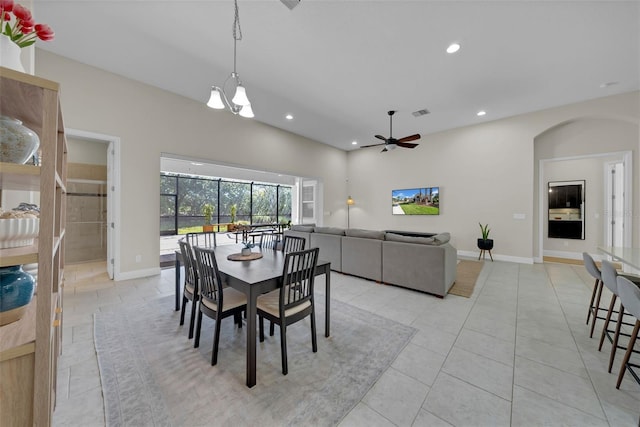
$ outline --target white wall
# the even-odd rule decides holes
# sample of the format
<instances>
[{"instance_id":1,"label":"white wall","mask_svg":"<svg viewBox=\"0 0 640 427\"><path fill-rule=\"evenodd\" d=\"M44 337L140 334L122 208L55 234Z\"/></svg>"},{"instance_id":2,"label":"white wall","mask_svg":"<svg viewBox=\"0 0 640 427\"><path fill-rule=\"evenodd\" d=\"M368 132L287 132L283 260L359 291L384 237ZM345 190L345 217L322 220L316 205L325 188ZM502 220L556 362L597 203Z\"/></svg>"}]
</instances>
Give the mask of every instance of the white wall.
<instances>
[{"instance_id":1,"label":"white wall","mask_svg":"<svg viewBox=\"0 0 640 427\"><path fill-rule=\"evenodd\" d=\"M515 261L532 262L538 251L538 165L536 159L548 157L534 154L536 137L561 124L584 118L611 118L618 124L615 131L608 125L601 130L602 122L591 123L570 138L558 137L552 157L573 155L585 150L584 138L587 131L599 136L598 142L585 144L596 152L606 152L630 149L634 150L635 182L639 182L637 154L640 144L638 133L638 122L640 115L640 92L633 92L536 112L425 136L419 141L420 145L414 149L398 149L382 154L378 148L365 149L348 152L348 191L357 203L351 210L351 227L363 228L394 229L434 232L448 231L452 233L452 244L463 254L477 253L476 241L480 234L478 223L490 223L491 237L495 240L494 257ZM420 186L440 186L441 215L437 216L392 216L390 206L391 190ZM640 244L639 208L636 201L634 211L634 245ZM603 134L623 136L614 140L601 138ZM524 219L515 219L513 214L524 214Z\"/></svg>"},{"instance_id":2,"label":"white wall","mask_svg":"<svg viewBox=\"0 0 640 427\"><path fill-rule=\"evenodd\" d=\"M67 156L67 161L70 163L76 163L100 165L107 166L107 154L108 144L100 142L92 141L69 137L67 137L67 147L68 151Z\"/></svg>"},{"instance_id":3,"label":"white wall","mask_svg":"<svg viewBox=\"0 0 640 427\"><path fill-rule=\"evenodd\" d=\"M323 180L325 208L334 211L346 201L346 153L342 151L278 129L224 112L211 110L204 105L209 88L203 88L203 103L180 96L40 50L36 48L36 75L60 82L65 127L121 137L121 221L118 231L121 243L120 270L128 276L157 270L159 263L159 193L160 153L165 152L190 157L301 176L312 176ZM341 226L346 223L346 214L326 216L323 221L328 225ZM259 115L260 108L269 107L256 105L253 110ZM135 263L136 255L141 255L141 262Z\"/></svg>"}]
</instances>

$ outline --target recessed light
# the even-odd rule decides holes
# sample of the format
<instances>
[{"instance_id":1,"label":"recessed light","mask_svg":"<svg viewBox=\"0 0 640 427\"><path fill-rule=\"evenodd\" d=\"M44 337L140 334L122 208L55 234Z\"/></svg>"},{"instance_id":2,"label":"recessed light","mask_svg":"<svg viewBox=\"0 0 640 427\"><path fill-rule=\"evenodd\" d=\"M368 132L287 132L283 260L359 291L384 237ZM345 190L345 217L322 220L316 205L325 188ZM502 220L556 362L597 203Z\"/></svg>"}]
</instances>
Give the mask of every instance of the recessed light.
<instances>
[{"instance_id":1,"label":"recessed light","mask_svg":"<svg viewBox=\"0 0 640 427\"><path fill-rule=\"evenodd\" d=\"M457 43L453 43L447 47L446 52L450 54L455 53L459 51L461 47L461 45Z\"/></svg>"},{"instance_id":2,"label":"recessed light","mask_svg":"<svg viewBox=\"0 0 640 427\"><path fill-rule=\"evenodd\" d=\"M605 88L616 85L619 83L615 81L611 81L613 82L606 82L601 84L600 87L601 88Z\"/></svg>"},{"instance_id":3,"label":"recessed light","mask_svg":"<svg viewBox=\"0 0 640 427\"><path fill-rule=\"evenodd\" d=\"M354 142L353 140L351 144L353 145L357 145L358 144L357 141L354 140Z\"/></svg>"},{"instance_id":4,"label":"recessed light","mask_svg":"<svg viewBox=\"0 0 640 427\"><path fill-rule=\"evenodd\" d=\"M482 111L478 111L477 114L477 116L482 116L486 115L486 111L480 110Z\"/></svg>"},{"instance_id":5,"label":"recessed light","mask_svg":"<svg viewBox=\"0 0 640 427\"><path fill-rule=\"evenodd\" d=\"M290 114L288 114L284 117L288 120L292 120L293 118L294 117Z\"/></svg>"}]
</instances>

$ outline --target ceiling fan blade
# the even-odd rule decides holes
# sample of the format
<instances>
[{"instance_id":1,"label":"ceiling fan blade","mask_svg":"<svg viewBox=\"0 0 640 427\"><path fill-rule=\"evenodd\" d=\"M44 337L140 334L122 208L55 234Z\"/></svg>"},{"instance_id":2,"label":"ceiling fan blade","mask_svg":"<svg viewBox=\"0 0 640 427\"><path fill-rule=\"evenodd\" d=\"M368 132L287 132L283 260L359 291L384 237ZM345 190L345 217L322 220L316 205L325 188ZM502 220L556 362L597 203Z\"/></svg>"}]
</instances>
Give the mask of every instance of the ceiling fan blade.
<instances>
[{"instance_id":1,"label":"ceiling fan blade","mask_svg":"<svg viewBox=\"0 0 640 427\"><path fill-rule=\"evenodd\" d=\"M384 141L386 141L386 138L380 135L375 135L375 137Z\"/></svg>"},{"instance_id":2,"label":"ceiling fan blade","mask_svg":"<svg viewBox=\"0 0 640 427\"><path fill-rule=\"evenodd\" d=\"M414 148L420 144L414 143L409 143L397 142L396 145L400 147L407 148Z\"/></svg>"},{"instance_id":3,"label":"ceiling fan blade","mask_svg":"<svg viewBox=\"0 0 640 427\"><path fill-rule=\"evenodd\" d=\"M402 142L407 142L419 139L421 138L421 135L419 134L413 134L415 135L408 136L397 140L397 142L404 143Z\"/></svg>"},{"instance_id":4,"label":"ceiling fan blade","mask_svg":"<svg viewBox=\"0 0 640 427\"><path fill-rule=\"evenodd\" d=\"M381 143L379 144L375 144L363 146L358 147L360 148L365 148L378 146L383 145L385 145L385 143Z\"/></svg>"}]
</instances>

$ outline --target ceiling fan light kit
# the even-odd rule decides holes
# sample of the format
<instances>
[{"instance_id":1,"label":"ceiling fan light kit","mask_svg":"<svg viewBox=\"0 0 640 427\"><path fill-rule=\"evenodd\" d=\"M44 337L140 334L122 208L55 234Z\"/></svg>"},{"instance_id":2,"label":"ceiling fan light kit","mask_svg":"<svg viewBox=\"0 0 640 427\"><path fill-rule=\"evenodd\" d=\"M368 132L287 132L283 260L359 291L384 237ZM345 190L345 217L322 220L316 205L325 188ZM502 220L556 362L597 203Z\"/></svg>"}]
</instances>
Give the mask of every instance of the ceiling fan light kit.
<instances>
[{"instance_id":1,"label":"ceiling fan light kit","mask_svg":"<svg viewBox=\"0 0 640 427\"><path fill-rule=\"evenodd\" d=\"M384 143L362 146L359 148L366 148L376 146L385 145L382 151L383 153L388 151L393 150L397 147L408 148L414 148L420 144L414 143L409 143L409 141L413 141L421 138L421 134L416 134L408 136L398 139L393 138L392 133L392 120L396 110L389 110L388 114L390 118L390 127L389 138L385 138L384 136L380 135L375 135L375 138L385 141Z\"/></svg>"},{"instance_id":2,"label":"ceiling fan light kit","mask_svg":"<svg viewBox=\"0 0 640 427\"><path fill-rule=\"evenodd\" d=\"M234 114L238 114L243 117L250 118L254 117L250 102L247 96L246 91L236 71L237 41L242 40L242 34L240 25L239 12L237 0L234 0L235 10L235 14L232 33L234 41L234 59L233 72L227 78L222 86L212 86L210 97L206 105L211 108L216 109L221 109L228 108ZM230 79L235 83L235 92L233 98L229 101L225 91L226 86Z\"/></svg>"}]
</instances>

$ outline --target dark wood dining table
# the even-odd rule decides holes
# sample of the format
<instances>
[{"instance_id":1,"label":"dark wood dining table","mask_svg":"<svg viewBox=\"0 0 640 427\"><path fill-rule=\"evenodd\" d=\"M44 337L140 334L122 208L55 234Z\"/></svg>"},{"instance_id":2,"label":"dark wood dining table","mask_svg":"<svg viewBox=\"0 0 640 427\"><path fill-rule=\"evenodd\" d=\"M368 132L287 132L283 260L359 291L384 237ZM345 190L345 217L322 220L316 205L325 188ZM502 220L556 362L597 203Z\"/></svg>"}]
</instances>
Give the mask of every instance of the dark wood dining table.
<instances>
[{"instance_id":1,"label":"dark wood dining table","mask_svg":"<svg viewBox=\"0 0 640 427\"><path fill-rule=\"evenodd\" d=\"M246 384L250 388L256 385L257 319L256 301L258 296L266 292L276 289L279 285L283 270L285 257L283 252L267 248L262 251L263 257L255 260L245 261L234 261L227 259L228 255L240 252L240 247L236 245L222 245L215 248L216 259L221 275L228 285L244 293L247 297L247 306L246 321L247 325ZM326 278L325 301L325 336L330 337L330 262L319 259L316 271L316 276L324 274ZM182 259L181 251L176 251L175 286L175 311L179 310L181 293L180 278L180 270ZM254 252L259 249L254 248Z\"/></svg>"}]
</instances>

